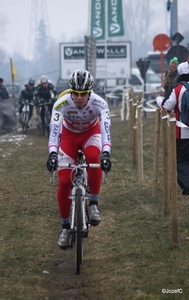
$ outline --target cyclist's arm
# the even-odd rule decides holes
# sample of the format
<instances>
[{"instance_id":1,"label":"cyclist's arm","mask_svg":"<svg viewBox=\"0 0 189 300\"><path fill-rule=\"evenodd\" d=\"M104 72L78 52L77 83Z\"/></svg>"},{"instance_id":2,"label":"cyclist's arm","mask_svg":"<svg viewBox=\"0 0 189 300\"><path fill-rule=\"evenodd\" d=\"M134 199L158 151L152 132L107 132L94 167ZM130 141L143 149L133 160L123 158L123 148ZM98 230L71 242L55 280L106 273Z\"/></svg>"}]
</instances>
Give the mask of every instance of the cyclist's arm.
<instances>
[{"instance_id":1,"label":"cyclist's arm","mask_svg":"<svg viewBox=\"0 0 189 300\"><path fill-rule=\"evenodd\" d=\"M105 100L104 100L101 98L101 105L102 103L101 108L99 114L100 129L102 142L102 152L106 151L110 153L111 149L111 136L110 129L111 125L110 114L108 105Z\"/></svg>"},{"instance_id":2,"label":"cyclist's arm","mask_svg":"<svg viewBox=\"0 0 189 300\"><path fill-rule=\"evenodd\" d=\"M100 120L100 127L102 143L102 152L106 151L110 153L111 149L111 136L110 129L111 125L109 109L107 108L108 109L103 109L101 112L99 120Z\"/></svg>"},{"instance_id":3,"label":"cyclist's arm","mask_svg":"<svg viewBox=\"0 0 189 300\"><path fill-rule=\"evenodd\" d=\"M23 90L22 90L19 97L19 103L22 103L25 99L25 94Z\"/></svg>"},{"instance_id":4,"label":"cyclist's arm","mask_svg":"<svg viewBox=\"0 0 189 300\"><path fill-rule=\"evenodd\" d=\"M62 125L63 119L63 113L58 110L56 105L53 106L51 121L50 126L50 133L49 140L48 144L49 154L52 152L56 152L58 151L59 143L59 139L61 132ZM57 103L56 101L55 105Z\"/></svg>"}]
</instances>

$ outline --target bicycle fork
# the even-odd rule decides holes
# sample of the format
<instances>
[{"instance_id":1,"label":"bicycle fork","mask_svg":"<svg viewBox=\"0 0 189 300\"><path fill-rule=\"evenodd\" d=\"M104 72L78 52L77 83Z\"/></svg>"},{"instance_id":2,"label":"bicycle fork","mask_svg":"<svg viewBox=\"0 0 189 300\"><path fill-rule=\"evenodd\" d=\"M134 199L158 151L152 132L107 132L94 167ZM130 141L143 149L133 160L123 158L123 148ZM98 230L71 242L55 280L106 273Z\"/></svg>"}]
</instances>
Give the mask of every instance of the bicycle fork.
<instances>
[{"instance_id":1,"label":"bicycle fork","mask_svg":"<svg viewBox=\"0 0 189 300\"><path fill-rule=\"evenodd\" d=\"M72 199L71 210L70 217L70 221L71 231L75 232L75 215L76 209L75 211L76 205L76 195L77 189L81 189L82 193L81 200L81 208L82 228L82 232L85 233L87 232L88 226L87 228L86 215L86 201L88 198L88 196L86 196L86 191L84 187L80 185L78 187L77 185L73 187L72 192L72 196L69 198ZM77 231L77 228L76 229Z\"/></svg>"}]
</instances>

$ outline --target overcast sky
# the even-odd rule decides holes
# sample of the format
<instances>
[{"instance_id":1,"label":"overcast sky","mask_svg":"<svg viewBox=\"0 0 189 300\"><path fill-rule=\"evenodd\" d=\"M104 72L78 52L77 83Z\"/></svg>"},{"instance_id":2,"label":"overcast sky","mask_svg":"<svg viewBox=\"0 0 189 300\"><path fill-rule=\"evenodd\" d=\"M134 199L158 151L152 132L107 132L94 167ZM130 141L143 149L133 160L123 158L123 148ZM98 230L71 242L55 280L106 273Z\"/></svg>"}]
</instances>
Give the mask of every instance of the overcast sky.
<instances>
[{"instance_id":1,"label":"overcast sky","mask_svg":"<svg viewBox=\"0 0 189 300\"><path fill-rule=\"evenodd\" d=\"M65 42L61 40L65 36L66 41L70 41L71 38L76 37L78 33L83 32L85 36L88 33L88 14L89 6L88 8L89 0L44 0L46 4L48 15L48 23L50 32L50 36L59 42ZM6 39L3 43L1 39L1 46L8 51L11 55L15 48L21 51L23 46L25 55L26 55L30 32L34 34L36 32L31 31L32 25L32 19L34 25L36 16L34 14L35 9L32 12L32 2L36 4L36 0L0 0L0 14L6 16L8 20L6 35ZM37 0L38 4L38 12L41 12L40 5L41 0Z\"/></svg>"},{"instance_id":2,"label":"overcast sky","mask_svg":"<svg viewBox=\"0 0 189 300\"><path fill-rule=\"evenodd\" d=\"M59 43L64 42L69 42L78 35L89 35L89 0L42 0L46 2L48 15L50 35L52 37ZM11 56L15 49L27 56L29 39L30 35L35 34L31 29L32 24L31 20L34 20L33 25L35 21L34 9L32 12L32 3L36 3L36 0L0 0L0 14L6 16L8 20L6 35L5 36L6 40L1 42L0 47L3 47ZM188 0L178 0L178 20L188 9ZM166 7L167 0L150 0L156 2L162 2L163 7ZM141 0L132 0L140 3ZM41 0L37 0L38 6ZM126 2L127 0L122 0Z\"/></svg>"}]
</instances>

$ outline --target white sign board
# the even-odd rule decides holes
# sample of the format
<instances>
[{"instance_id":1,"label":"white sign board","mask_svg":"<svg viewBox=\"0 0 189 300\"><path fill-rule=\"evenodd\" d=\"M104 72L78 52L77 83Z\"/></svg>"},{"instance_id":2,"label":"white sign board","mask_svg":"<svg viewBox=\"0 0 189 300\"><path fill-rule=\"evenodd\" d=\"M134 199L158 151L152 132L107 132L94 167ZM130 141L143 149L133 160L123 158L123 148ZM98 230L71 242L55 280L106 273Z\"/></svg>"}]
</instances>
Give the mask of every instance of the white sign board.
<instances>
[{"instance_id":1,"label":"white sign board","mask_svg":"<svg viewBox=\"0 0 189 300\"><path fill-rule=\"evenodd\" d=\"M96 44L96 78L99 79L122 78L126 78L126 79L130 78L131 72L131 46L130 42L108 42L106 43L100 42ZM77 69L85 69L85 51L84 44L80 43L69 43L71 44L65 43L61 43L60 46L61 75L61 79L67 79L71 73Z\"/></svg>"},{"instance_id":2,"label":"white sign board","mask_svg":"<svg viewBox=\"0 0 189 300\"><path fill-rule=\"evenodd\" d=\"M78 69L82 70L85 69L85 57L84 44L80 43L75 44L73 43L69 44L60 44L60 52L61 72L61 78L64 79L68 79L72 72L73 72Z\"/></svg>"}]
</instances>

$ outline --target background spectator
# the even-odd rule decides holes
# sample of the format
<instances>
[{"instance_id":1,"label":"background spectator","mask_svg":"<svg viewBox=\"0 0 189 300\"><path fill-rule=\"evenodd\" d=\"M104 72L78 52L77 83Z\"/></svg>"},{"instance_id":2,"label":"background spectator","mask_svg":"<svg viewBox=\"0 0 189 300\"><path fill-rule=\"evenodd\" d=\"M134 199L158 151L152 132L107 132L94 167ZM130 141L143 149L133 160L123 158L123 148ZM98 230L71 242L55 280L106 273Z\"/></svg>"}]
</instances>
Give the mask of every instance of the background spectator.
<instances>
[{"instance_id":1,"label":"background spectator","mask_svg":"<svg viewBox=\"0 0 189 300\"><path fill-rule=\"evenodd\" d=\"M8 99L9 98L9 94L5 86L4 87L4 82L3 78L0 78L0 99Z\"/></svg>"},{"instance_id":2,"label":"background spectator","mask_svg":"<svg viewBox=\"0 0 189 300\"><path fill-rule=\"evenodd\" d=\"M179 62L178 61L177 57L173 57L170 61L169 64L169 68L167 72L165 73L164 88L164 95L165 99L168 99L170 95L175 84L177 83L178 79L178 74L177 67Z\"/></svg>"},{"instance_id":3,"label":"background spectator","mask_svg":"<svg viewBox=\"0 0 189 300\"><path fill-rule=\"evenodd\" d=\"M176 139L177 161L177 178L178 184L182 190L182 195L189 195L189 127L180 127L176 126ZM156 98L156 102L159 107L168 111L169 112L174 111L177 121L181 121L180 113L181 111L181 105L182 97L186 89L186 87L180 82L185 81L189 83L189 62L186 61L178 65L178 68L177 68L179 76L179 81L175 87L174 87L172 92L168 99L164 102L164 98L160 96Z\"/></svg>"}]
</instances>

